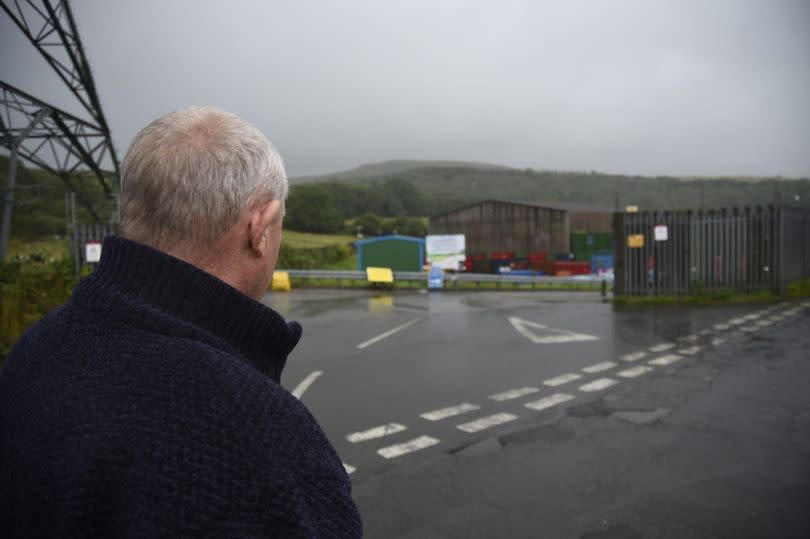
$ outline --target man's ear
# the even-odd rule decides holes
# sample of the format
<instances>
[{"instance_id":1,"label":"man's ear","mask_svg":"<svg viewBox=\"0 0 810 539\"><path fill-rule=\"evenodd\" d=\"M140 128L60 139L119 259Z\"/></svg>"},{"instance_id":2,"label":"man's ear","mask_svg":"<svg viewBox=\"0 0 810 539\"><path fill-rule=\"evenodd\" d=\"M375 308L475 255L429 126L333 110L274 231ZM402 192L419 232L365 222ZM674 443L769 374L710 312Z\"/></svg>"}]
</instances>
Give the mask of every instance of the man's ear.
<instances>
[{"instance_id":1,"label":"man's ear","mask_svg":"<svg viewBox=\"0 0 810 539\"><path fill-rule=\"evenodd\" d=\"M264 257L269 250L271 245L270 236L273 232L273 226L278 220L283 218L283 208L280 200L274 200L267 202L255 205L251 211L250 218L248 225L248 243L251 250L259 257Z\"/></svg>"}]
</instances>

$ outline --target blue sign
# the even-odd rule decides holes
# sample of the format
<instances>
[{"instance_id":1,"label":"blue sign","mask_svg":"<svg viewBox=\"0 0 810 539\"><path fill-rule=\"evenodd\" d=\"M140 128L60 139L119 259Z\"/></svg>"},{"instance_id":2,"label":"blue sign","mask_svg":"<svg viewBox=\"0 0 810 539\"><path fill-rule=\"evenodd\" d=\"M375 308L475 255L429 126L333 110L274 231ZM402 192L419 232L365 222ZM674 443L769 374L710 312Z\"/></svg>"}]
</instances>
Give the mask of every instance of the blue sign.
<instances>
[{"instance_id":1,"label":"blue sign","mask_svg":"<svg viewBox=\"0 0 810 539\"><path fill-rule=\"evenodd\" d=\"M431 265L428 276L428 289L443 289L444 272L443 268L439 267L440 266Z\"/></svg>"}]
</instances>

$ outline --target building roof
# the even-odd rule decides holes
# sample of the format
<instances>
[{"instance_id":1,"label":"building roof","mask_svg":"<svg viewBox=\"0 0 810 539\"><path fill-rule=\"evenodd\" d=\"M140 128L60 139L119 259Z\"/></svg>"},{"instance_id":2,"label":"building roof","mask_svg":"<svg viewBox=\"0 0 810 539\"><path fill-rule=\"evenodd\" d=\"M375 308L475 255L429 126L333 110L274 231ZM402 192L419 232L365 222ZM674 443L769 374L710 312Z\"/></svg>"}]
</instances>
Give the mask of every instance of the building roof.
<instances>
[{"instance_id":1,"label":"building roof","mask_svg":"<svg viewBox=\"0 0 810 539\"><path fill-rule=\"evenodd\" d=\"M399 235L386 235L368 239L358 240L354 243L356 247L379 242L393 240L406 241L425 245L424 244L425 242L424 238L413 237L409 236Z\"/></svg>"},{"instance_id":2,"label":"building roof","mask_svg":"<svg viewBox=\"0 0 810 539\"><path fill-rule=\"evenodd\" d=\"M467 204L445 212L433 216L430 218L440 218L460 211L487 203L497 203L534 208L552 210L574 211L579 212L610 213L614 211L607 208L575 203L563 203L555 202L550 204L508 200L506 199L487 199Z\"/></svg>"}]
</instances>

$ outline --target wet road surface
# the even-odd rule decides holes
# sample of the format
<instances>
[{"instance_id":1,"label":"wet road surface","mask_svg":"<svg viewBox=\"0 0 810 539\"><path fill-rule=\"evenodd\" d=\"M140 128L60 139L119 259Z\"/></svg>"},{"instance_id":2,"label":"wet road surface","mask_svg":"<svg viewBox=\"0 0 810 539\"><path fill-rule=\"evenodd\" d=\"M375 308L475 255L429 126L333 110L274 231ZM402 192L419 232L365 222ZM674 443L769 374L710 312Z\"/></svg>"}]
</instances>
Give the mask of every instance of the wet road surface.
<instances>
[{"instance_id":1,"label":"wet road surface","mask_svg":"<svg viewBox=\"0 0 810 539\"><path fill-rule=\"evenodd\" d=\"M301 290L266 297L267 304L304 325L304 338L289 360L282 381L287 389L303 388L302 400L317 418L348 467L370 537L586 537L628 537L733 536L723 531L741 529L722 525L735 513L700 516L694 528L689 520L665 520L659 515L644 523L642 517L587 521L582 517L635 504L640 493L675 485L672 462L659 469L654 463L666 445L690 439L682 454L701 441L700 418L736 417L739 405L705 397L729 369L753 361L755 371L773 363L770 356L793 357L806 377L800 382L790 375L781 397L806 384L810 351L810 303L720 307L616 309L593 294L497 292L443 293L401 292L377 295L364 291ZM712 458L698 466L695 480L722 492L723 484L712 485L716 439L706 434L703 451ZM659 432L679 414L687 414L682 424L698 433L685 437ZM598 500L588 493L625 476L624 487ZM739 486L756 489L755 480L766 468L738 476ZM774 395L758 375L750 395ZM756 423L745 429L750 447L760 446ZM797 487L806 497L810 467L804 466L804 482ZM793 406L810 406L805 389ZM773 410L758 413L766 419L785 404L771 403ZM694 418L686 412L699 401L703 407ZM670 507L673 513L694 511L687 505ZM810 439L806 419L797 435ZM636 437L639 429L656 434L650 439Z\"/></svg>"}]
</instances>

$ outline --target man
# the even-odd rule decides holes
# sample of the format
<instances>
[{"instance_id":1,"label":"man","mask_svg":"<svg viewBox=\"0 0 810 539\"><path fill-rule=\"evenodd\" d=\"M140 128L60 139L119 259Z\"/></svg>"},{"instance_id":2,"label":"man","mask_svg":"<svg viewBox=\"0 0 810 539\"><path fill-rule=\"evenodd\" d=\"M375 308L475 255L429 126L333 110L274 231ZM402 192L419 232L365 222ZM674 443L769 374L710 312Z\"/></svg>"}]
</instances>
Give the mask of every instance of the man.
<instances>
[{"instance_id":1,"label":"man","mask_svg":"<svg viewBox=\"0 0 810 539\"><path fill-rule=\"evenodd\" d=\"M279 384L286 358L301 337L301 327L258 302L268 288L278 255L288 183L279 153L256 128L237 117L214 108L190 108L158 118L135 137L122 165L122 237L106 238L97 270L77 286L70 301L27 331L9 355L0 374L0 536L107 537L129 536L354 537L362 535L360 516L351 498L350 482L335 451L308 410Z\"/></svg>"}]
</instances>

